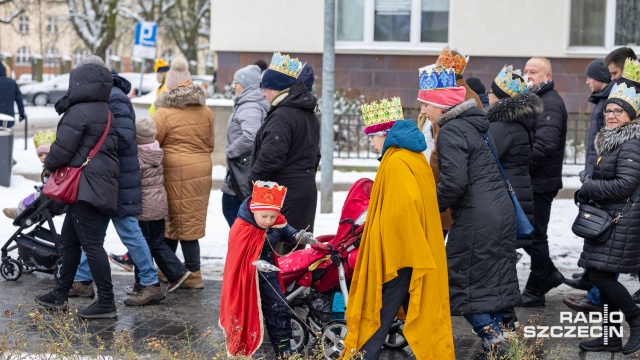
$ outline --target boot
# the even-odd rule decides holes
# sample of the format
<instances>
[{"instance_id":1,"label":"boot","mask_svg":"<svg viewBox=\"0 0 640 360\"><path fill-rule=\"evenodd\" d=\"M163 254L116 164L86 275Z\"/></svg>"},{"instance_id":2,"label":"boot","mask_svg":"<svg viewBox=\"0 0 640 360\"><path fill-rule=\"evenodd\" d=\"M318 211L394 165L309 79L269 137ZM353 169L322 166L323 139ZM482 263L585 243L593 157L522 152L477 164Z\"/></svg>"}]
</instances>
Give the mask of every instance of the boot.
<instances>
[{"instance_id":1,"label":"boot","mask_svg":"<svg viewBox=\"0 0 640 360\"><path fill-rule=\"evenodd\" d=\"M169 283L169 281L168 279L158 267L157 269L159 282L160 281L164 283Z\"/></svg>"},{"instance_id":2,"label":"boot","mask_svg":"<svg viewBox=\"0 0 640 360\"><path fill-rule=\"evenodd\" d=\"M164 291L161 286L160 288L159 283L155 285L144 286L140 292L133 294L123 302L126 306L137 306L156 305L162 300L166 297Z\"/></svg>"},{"instance_id":3,"label":"boot","mask_svg":"<svg viewBox=\"0 0 640 360\"><path fill-rule=\"evenodd\" d=\"M622 348L622 339L616 335L611 335L607 340L607 344L604 344L604 337L602 336L598 338L586 341L580 342L579 347L582 350L588 352L619 352ZM619 329L619 325L607 324L611 327L615 326Z\"/></svg>"},{"instance_id":4,"label":"boot","mask_svg":"<svg viewBox=\"0 0 640 360\"><path fill-rule=\"evenodd\" d=\"M99 298L86 308L82 309L77 312L78 317L85 319L113 319L117 318L117 309L113 297L109 298Z\"/></svg>"},{"instance_id":5,"label":"boot","mask_svg":"<svg viewBox=\"0 0 640 360\"><path fill-rule=\"evenodd\" d=\"M523 302L518 306L522 307L526 307L545 306L545 295L540 293L533 292L525 288L522 293Z\"/></svg>"},{"instance_id":6,"label":"boot","mask_svg":"<svg viewBox=\"0 0 640 360\"><path fill-rule=\"evenodd\" d=\"M204 286L200 270L193 272L190 278L183 282L182 288L187 289L204 289Z\"/></svg>"},{"instance_id":7,"label":"boot","mask_svg":"<svg viewBox=\"0 0 640 360\"><path fill-rule=\"evenodd\" d=\"M566 279L564 280L564 284L576 289L588 291L594 286L589 281L584 278L577 278L575 279Z\"/></svg>"},{"instance_id":8,"label":"boot","mask_svg":"<svg viewBox=\"0 0 640 360\"><path fill-rule=\"evenodd\" d=\"M640 310L636 308L634 316L627 319L628 324L630 329L630 334L626 344L622 348L622 355L629 355L639 350L640 348Z\"/></svg>"},{"instance_id":9,"label":"boot","mask_svg":"<svg viewBox=\"0 0 640 360\"><path fill-rule=\"evenodd\" d=\"M48 309L53 310L67 311L68 307L68 293L63 291L57 287L47 294L35 296L36 303Z\"/></svg>"},{"instance_id":10,"label":"boot","mask_svg":"<svg viewBox=\"0 0 640 360\"><path fill-rule=\"evenodd\" d=\"M94 298L95 294L94 289L92 283L88 285L85 285L80 282L76 282L74 281L72 288L69 292L68 297L70 297Z\"/></svg>"},{"instance_id":11,"label":"boot","mask_svg":"<svg viewBox=\"0 0 640 360\"><path fill-rule=\"evenodd\" d=\"M185 282L187 280L193 275L190 271L187 271L179 278L173 282L168 285L167 290L168 293L172 292L176 290L182 286Z\"/></svg>"}]
</instances>

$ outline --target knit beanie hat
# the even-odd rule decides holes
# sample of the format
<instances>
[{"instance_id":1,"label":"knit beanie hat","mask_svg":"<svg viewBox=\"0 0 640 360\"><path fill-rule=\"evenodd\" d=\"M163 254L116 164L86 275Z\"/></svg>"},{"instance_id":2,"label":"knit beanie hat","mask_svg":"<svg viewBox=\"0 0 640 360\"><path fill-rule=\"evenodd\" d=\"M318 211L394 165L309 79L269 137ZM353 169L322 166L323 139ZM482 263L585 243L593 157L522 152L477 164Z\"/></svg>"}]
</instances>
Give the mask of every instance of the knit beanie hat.
<instances>
[{"instance_id":1,"label":"knit beanie hat","mask_svg":"<svg viewBox=\"0 0 640 360\"><path fill-rule=\"evenodd\" d=\"M158 58L155 63L154 66L154 72L159 73L163 73L169 71L170 67L168 63L161 58Z\"/></svg>"},{"instance_id":2,"label":"knit beanie hat","mask_svg":"<svg viewBox=\"0 0 640 360\"><path fill-rule=\"evenodd\" d=\"M171 68L167 74L166 83L168 89L177 87L179 85L187 81L191 81L191 75L188 69L188 65L186 59L179 57L172 61Z\"/></svg>"},{"instance_id":3,"label":"knit beanie hat","mask_svg":"<svg viewBox=\"0 0 640 360\"><path fill-rule=\"evenodd\" d=\"M586 76L587 76L597 81L605 83L610 83L611 79L611 74L608 69L604 64L604 62L602 58L598 59L594 59L588 66L586 72Z\"/></svg>"},{"instance_id":4,"label":"knit beanie hat","mask_svg":"<svg viewBox=\"0 0 640 360\"><path fill-rule=\"evenodd\" d=\"M101 66L106 68L107 67L103 60L103 59L98 56L94 55L90 55L85 57L78 62L77 67L78 67L89 64L93 64Z\"/></svg>"},{"instance_id":5,"label":"knit beanie hat","mask_svg":"<svg viewBox=\"0 0 640 360\"><path fill-rule=\"evenodd\" d=\"M487 92L485 87L479 79L475 77L471 77L466 79L466 82L469 87L472 90L477 94L479 95Z\"/></svg>"},{"instance_id":6,"label":"knit beanie hat","mask_svg":"<svg viewBox=\"0 0 640 360\"><path fill-rule=\"evenodd\" d=\"M155 122L151 118L147 117L144 117L136 119L136 140L137 144L146 144L153 143L157 132L157 128Z\"/></svg>"},{"instance_id":7,"label":"knit beanie hat","mask_svg":"<svg viewBox=\"0 0 640 360\"><path fill-rule=\"evenodd\" d=\"M242 68L237 71L234 75L233 80L238 82L245 88L247 88L254 85L257 86L260 84L261 78L261 71L259 66L255 65L249 65Z\"/></svg>"}]
</instances>

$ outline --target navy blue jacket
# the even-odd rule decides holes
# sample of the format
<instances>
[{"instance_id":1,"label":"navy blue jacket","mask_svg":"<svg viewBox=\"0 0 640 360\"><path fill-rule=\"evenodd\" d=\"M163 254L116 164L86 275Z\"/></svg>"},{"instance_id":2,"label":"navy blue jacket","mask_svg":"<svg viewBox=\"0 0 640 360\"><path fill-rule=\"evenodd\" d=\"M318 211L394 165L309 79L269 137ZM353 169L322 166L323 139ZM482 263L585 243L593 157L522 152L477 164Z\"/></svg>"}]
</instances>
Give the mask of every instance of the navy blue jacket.
<instances>
[{"instance_id":1,"label":"navy blue jacket","mask_svg":"<svg viewBox=\"0 0 640 360\"><path fill-rule=\"evenodd\" d=\"M6 75L6 69L0 61L0 113L12 116L15 116L14 107L14 102L17 102L19 113L24 116L25 113L22 94L18 86L15 81ZM15 122L9 122L6 126L12 127Z\"/></svg>"},{"instance_id":2,"label":"navy blue jacket","mask_svg":"<svg viewBox=\"0 0 640 360\"><path fill-rule=\"evenodd\" d=\"M605 118L603 112L605 107L605 103L615 82L610 82L604 89L599 92L594 93L589 97L588 102L595 104L595 106L591 117L590 124L589 133L587 141L587 151L585 165L585 169L588 174L592 174L593 168L596 162L597 158L595 147L595 138L600 130L605 127Z\"/></svg>"},{"instance_id":3,"label":"navy blue jacket","mask_svg":"<svg viewBox=\"0 0 640 360\"><path fill-rule=\"evenodd\" d=\"M131 103L127 95L131 89L131 85L129 81L121 77L115 71L111 71L111 76L113 81L113 85L108 102L108 106L115 120L115 125L118 138L118 155L120 167L120 171L118 179L118 200L115 212L107 212L108 215L120 217L129 216L136 216L142 213L142 203L141 180L136 137L135 114Z\"/></svg>"}]
</instances>

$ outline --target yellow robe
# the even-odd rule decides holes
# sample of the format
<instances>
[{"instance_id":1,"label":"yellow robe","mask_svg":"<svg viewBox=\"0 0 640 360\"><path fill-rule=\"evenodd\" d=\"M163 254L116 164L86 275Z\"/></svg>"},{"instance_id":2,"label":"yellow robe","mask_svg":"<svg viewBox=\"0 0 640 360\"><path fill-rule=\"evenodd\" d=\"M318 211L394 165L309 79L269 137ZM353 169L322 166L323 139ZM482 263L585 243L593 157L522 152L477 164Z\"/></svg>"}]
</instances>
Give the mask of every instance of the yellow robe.
<instances>
[{"instance_id":1,"label":"yellow robe","mask_svg":"<svg viewBox=\"0 0 640 360\"><path fill-rule=\"evenodd\" d=\"M445 247L439 213L435 184L431 169L423 154L391 146L384 154L374 182L365 228L352 281L346 315L348 332L345 339L345 357L350 359L380 327L380 311L382 304L382 285L397 276L397 270L406 267L413 268L409 290L410 298L404 329L404 335L417 359L455 359L449 301L448 272Z\"/></svg>"}]
</instances>

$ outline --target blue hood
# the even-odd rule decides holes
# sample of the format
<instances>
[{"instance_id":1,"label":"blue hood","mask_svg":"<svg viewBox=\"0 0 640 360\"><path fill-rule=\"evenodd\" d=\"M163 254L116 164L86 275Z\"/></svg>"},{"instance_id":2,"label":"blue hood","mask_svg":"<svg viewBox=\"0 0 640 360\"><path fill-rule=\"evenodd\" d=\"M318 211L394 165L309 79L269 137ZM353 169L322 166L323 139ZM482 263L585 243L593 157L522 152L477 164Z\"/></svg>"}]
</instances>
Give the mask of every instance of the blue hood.
<instances>
[{"instance_id":1,"label":"blue hood","mask_svg":"<svg viewBox=\"0 0 640 360\"><path fill-rule=\"evenodd\" d=\"M409 119L410 120L404 120L396 121L388 133L383 146L381 156L383 156L387 149L394 146L400 148L406 149L417 153L425 151L427 148L426 141L424 135L422 134L413 120Z\"/></svg>"},{"instance_id":2,"label":"blue hood","mask_svg":"<svg viewBox=\"0 0 640 360\"><path fill-rule=\"evenodd\" d=\"M238 217L239 217L243 220L259 229L265 230L261 228L260 228L255 221L253 214L249 209L249 202L251 198L251 195L244 200L239 209L238 213Z\"/></svg>"}]
</instances>

